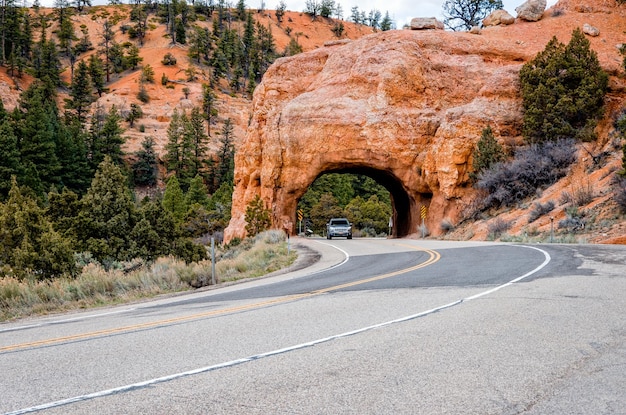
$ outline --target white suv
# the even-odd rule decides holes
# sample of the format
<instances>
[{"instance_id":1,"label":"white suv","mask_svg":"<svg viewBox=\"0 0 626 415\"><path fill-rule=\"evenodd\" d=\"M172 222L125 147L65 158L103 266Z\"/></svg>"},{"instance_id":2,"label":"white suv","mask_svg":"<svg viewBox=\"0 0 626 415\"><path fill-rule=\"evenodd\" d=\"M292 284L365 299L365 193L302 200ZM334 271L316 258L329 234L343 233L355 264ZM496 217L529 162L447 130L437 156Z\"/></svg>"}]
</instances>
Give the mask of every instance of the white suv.
<instances>
[{"instance_id":1,"label":"white suv","mask_svg":"<svg viewBox=\"0 0 626 415\"><path fill-rule=\"evenodd\" d=\"M348 239L352 239L352 226L349 221L345 218L332 218L327 224L327 239L332 239L332 237L345 237Z\"/></svg>"}]
</instances>

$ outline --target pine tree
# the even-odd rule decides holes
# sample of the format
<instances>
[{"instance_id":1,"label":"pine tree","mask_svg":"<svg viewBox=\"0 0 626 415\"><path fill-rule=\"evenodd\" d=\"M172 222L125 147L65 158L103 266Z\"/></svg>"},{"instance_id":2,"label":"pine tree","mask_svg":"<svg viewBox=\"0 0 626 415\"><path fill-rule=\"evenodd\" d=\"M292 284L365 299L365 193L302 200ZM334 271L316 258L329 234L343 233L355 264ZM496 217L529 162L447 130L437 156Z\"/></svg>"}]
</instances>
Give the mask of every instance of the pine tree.
<instances>
[{"instance_id":1,"label":"pine tree","mask_svg":"<svg viewBox=\"0 0 626 415\"><path fill-rule=\"evenodd\" d=\"M17 138L9 121L8 117L0 117L0 200L4 200L8 195L11 185L11 178L14 176L22 176L21 167L20 154L17 145Z\"/></svg>"},{"instance_id":2,"label":"pine tree","mask_svg":"<svg viewBox=\"0 0 626 415\"><path fill-rule=\"evenodd\" d=\"M105 90L105 71L103 63L100 57L95 54L92 54L89 59L89 72L91 83L100 98Z\"/></svg>"},{"instance_id":3,"label":"pine tree","mask_svg":"<svg viewBox=\"0 0 626 415\"><path fill-rule=\"evenodd\" d=\"M184 126L180 118L179 112L175 109L172 115L167 131L168 141L165 147L166 153L164 157L165 165L167 171L178 175L182 168L181 143L184 130Z\"/></svg>"},{"instance_id":4,"label":"pine tree","mask_svg":"<svg viewBox=\"0 0 626 415\"><path fill-rule=\"evenodd\" d=\"M561 43L554 37L550 40L543 51L536 55L534 59L523 66L520 72L520 80L524 111L522 132L528 143L539 143L566 138L575 138L593 136L592 130L596 120L602 112L603 101L608 87L608 76L600 66L596 53L590 50L590 44L581 30L575 29L567 46Z\"/></svg>"},{"instance_id":5,"label":"pine tree","mask_svg":"<svg viewBox=\"0 0 626 415\"><path fill-rule=\"evenodd\" d=\"M139 220L134 227L131 233L131 239L136 242L132 255L134 257L139 257L149 260L154 260L162 256L172 255L175 242L180 236L180 230L178 225L169 211L165 209L159 200L154 200L143 204L138 213Z\"/></svg>"},{"instance_id":6,"label":"pine tree","mask_svg":"<svg viewBox=\"0 0 626 415\"><path fill-rule=\"evenodd\" d=\"M46 217L42 208L37 205L36 201L22 194L15 178L13 178L8 200L4 203L0 203L0 264L7 266L3 271L7 274L22 278L31 277L42 279L60 276L64 274L72 274L75 270L73 254L69 241L65 240L53 229L51 224Z\"/></svg>"},{"instance_id":7,"label":"pine tree","mask_svg":"<svg viewBox=\"0 0 626 415\"><path fill-rule=\"evenodd\" d=\"M56 104L47 84L35 81L22 95L20 99L20 106L18 140L18 145L22 163L25 168L24 183L32 188L37 194L42 195L48 190L51 185L58 185L60 181L60 172L62 167L57 156L56 140L60 126Z\"/></svg>"},{"instance_id":8,"label":"pine tree","mask_svg":"<svg viewBox=\"0 0 626 415\"><path fill-rule=\"evenodd\" d=\"M184 195L176 175L172 175L168 180L166 185L166 189L163 196L163 207L172 214L175 219L179 222L181 222L185 216L187 208Z\"/></svg>"},{"instance_id":9,"label":"pine tree","mask_svg":"<svg viewBox=\"0 0 626 415\"><path fill-rule=\"evenodd\" d=\"M252 237L268 229L271 225L270 214L270 210L265 208L262 200L258 194L246 207L245 218L246 224L245 229L248 237Z\"/></svg>"},{"instance_id":10,"label":"pine tree","mask_svg":"<svg viewBox=\"0 0 626 415\"><path fill-rule=\"evenodd\" d=\"M86 142L88 135L84 130L82 125L76 119L69 125L61 125L57 133L56 148L56 154L59 162L63 167L60 173L60 185L69 189L81 195L85 193L89 187L93 172L90 166L87 151Z\"/></svg>"},{"instance_id":11,"label":"pine tree","mask_svg":"<svg viewBox=\"0 0 626 415\"><path fill-rule=\"evenodd\" d=\"M229 117L225 122L222 128L220 138L220 147L218 155L216 180L217 179L216 187L220 186L224 183L228 183L232 184L234 179L234 146L233 127L231 119Z\"/></svg>"},{"instance_id":12,"label":"pine tree","mask_svg":"<svg viewBox=\"0 0 626 415\"><path fill-rule=\"evenodd\" d=\"M202 108L204 116L207 122L207 136L211 137L210 129L213 118L217 117L218 114L216 102L216 96L209 84L202 84L203 96L203 101Z\"/></svg>"},{"instance_id":13,"label":"pine tree","mask_svg":"<svg viewBox=\"0 0 626 415\"><path fill-rule=\"evenodd\" d=\"M151 137L146 137L142 142L142 149L135 153L136 159L132 167L134 183L139 186L152 186L156 185L157 179L157 156L154 147L154 139Z\"/></svg>"},{"instance_id":14,"label":"pine tree","mask_svg":"<svg viewBox=\"0 0 626 415\"><path fill-rule=\"evenodd\" d=\"M473 167L474 171L469 176L475 181L480 173L488 169L493 165L506 159L505 153L502 147L495 138L491 128L489 125L483 129L481 137L473 153Z\"/></svg>"},{"instance_id":15,"label":"pine tree","mask_svg":"<svg viewBox=\"0 0 626 415\"><path fill-rule=\"evenodd\" d=\"M71 99L67 101L66 108L74 110L74 114L79 123L84 124L86 119L86 113L92 101L92 88L89 75L89 68L85 61L81 60L75 73L72 82L70 93Z\"/></svg>"},{"instance_id":16,"label":"pine tree","mask_svg":"<svg viewBox=\"0 0 626 415\"><path fill-rule=\"evenodd\" d=\"M102 41L100 45L103 46L102 54L103 53L105 57L104 69L106 76L106 83L110 82L111 60L110 62L111 53L111 49L113 45L114 41L114 33L112 29L112 25L108 19L103 22Z\"/></svg>"},{"instance_id":17,"label":"pine tree","mask_svg":"<svg viewBox=\"0 0 626 415\"><path fill-rule=\"evenodd\" d=\"M186 206L191 206L195 204L205 207L208 205L209 199L207 189L201 176L197 175L191 180L190 185L185 197L186 202Z\"/></svg>"},{"instance_id":18,"label":"pine tree","mask_svg":"<svg viewBox=\"0 0 626 415\"><path fill-rule=\"evenodd\" d=\"M122 158L123 152L121 147L125 140L122 136L123 130L121 126L121 118L114 104L106 116L102 125L98 123L92 123L91 138L91 157L90 159L92 167L100 164L107 155L114 164L122 166L123 162Z\"/></svg>"},{"instance_id":19,"label":"pine tree","mask_svg":"<svg viewBox=\"0 0 626 415\"><path fill-rule=\"evenodd\" d=\"M189 162L188 170L190 178L200 174L202 163L207 151L207 144L208 138L204 131L204 120L199 108L195 107L192 110L189 120L186 126L186 134L191 141L191 147L192 153Z\"/></svg>"},{"instance_id":20,"label":"pine tree","mask_svg":"<svg viewBox=\"0 0 626 415\"><path fill-rule=\"evenodd\" d=\"M137 217L131 193L127 185L127 179L119 168L109 156L105 156L97 171L88 191L81 201L82 206L77 219L77 225L74 232L77 236L80 249L85 252L90 252L94 258L102 262L129 260L136 243L131 238L131 233L137 221Z\"/></svg>"}]
</instances>

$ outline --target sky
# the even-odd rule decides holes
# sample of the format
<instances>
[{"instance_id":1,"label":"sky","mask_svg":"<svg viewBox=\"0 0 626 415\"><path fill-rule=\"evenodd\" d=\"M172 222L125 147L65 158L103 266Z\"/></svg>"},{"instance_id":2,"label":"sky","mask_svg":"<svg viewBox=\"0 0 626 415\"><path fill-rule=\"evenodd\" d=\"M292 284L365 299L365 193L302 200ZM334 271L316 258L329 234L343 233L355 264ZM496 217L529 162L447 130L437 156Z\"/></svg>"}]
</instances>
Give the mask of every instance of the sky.
<instances>
[{"instance_id":1,"label":"sky","mask_svg":"<svg viewBox=\"0 0 626 415\"><path fill-rule=\"evenodd\" d=\"M413 0L334 0L338 3L342 5L343 11L344 19L349 20L352 7L358 6L359 10L368 12L375 9L381 11L383 17L388 10L390 17L396 22L396 26L399 30L414 17L436 17L443 22L442 7L444 0L421 0L417 1ZM281 0L247 0L248 7L259 7L263 1L266 9L275 9ZM512 16L516 16L515 9L527 0L503 0L504 9L509 12ZM295 11L304 11L306 0L284 0L288 10ZM548 8L556 2L556 0L548 0Z\"/></svg>"}]
</instances>

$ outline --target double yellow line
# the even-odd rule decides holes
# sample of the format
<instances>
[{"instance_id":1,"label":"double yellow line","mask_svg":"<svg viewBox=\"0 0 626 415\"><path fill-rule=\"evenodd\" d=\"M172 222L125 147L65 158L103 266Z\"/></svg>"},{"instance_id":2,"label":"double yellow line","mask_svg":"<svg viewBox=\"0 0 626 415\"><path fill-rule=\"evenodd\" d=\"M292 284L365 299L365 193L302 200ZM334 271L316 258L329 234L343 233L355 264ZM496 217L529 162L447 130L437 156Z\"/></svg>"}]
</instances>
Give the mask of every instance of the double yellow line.
<instances>
[{"instance_id":1,"label":"double yellow line","mask_svg":"<svg viewBox=\"0 0 626 415\"><path fill-rule=\"evenodd\" d=\"M329 287L305 293L287 296L250 304L199 313L190 315L126 326L48 339L0 347L0 353L45 346L122 333L163 326L205 318L224 314L233 313L285 303L355 286L385 279L420 269L433 264L439 260L441 256L437 251L414 247L409 245L402 245L424 252L429 256L427 260L417 265L407 268L369 278Z\"/></svg>"}]
</instances>

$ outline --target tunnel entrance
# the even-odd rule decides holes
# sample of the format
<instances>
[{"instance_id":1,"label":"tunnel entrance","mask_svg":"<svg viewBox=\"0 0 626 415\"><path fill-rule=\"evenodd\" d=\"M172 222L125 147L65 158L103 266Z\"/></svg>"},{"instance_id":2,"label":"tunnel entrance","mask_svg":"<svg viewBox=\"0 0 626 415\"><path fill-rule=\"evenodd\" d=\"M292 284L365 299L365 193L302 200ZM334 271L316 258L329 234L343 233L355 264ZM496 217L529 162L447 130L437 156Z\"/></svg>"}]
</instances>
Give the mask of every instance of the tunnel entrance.
<instances>
[{"instance_id":1,"label":"tunnel entrance","mask_svg":"<svg viewBox=\"0 0 626 415\"><path fill-rule=\"evenodd\" d=\"M387 234L390 217L392 222L391 237L405 237L411 233L412 223L411 212L412 200L400 181L390 172L369 167L355 166L327 170L320 174L298 201L298 211L302 212L305 223L302 229L295 230L304 232L307 224L312 227L314 232L321 234L325 228L326 221L332 217L345 216L355 223L358 231L371 236L372 230L378 235ZM365 199L375 194L375 198L368 200L355 200L357 196L366 195ZM334 195L335 202L323 195L326 191ZM356 183L357 190L348 188ZM359 212L360 205L365 212Z\"/></svg>"}]
</instances>

